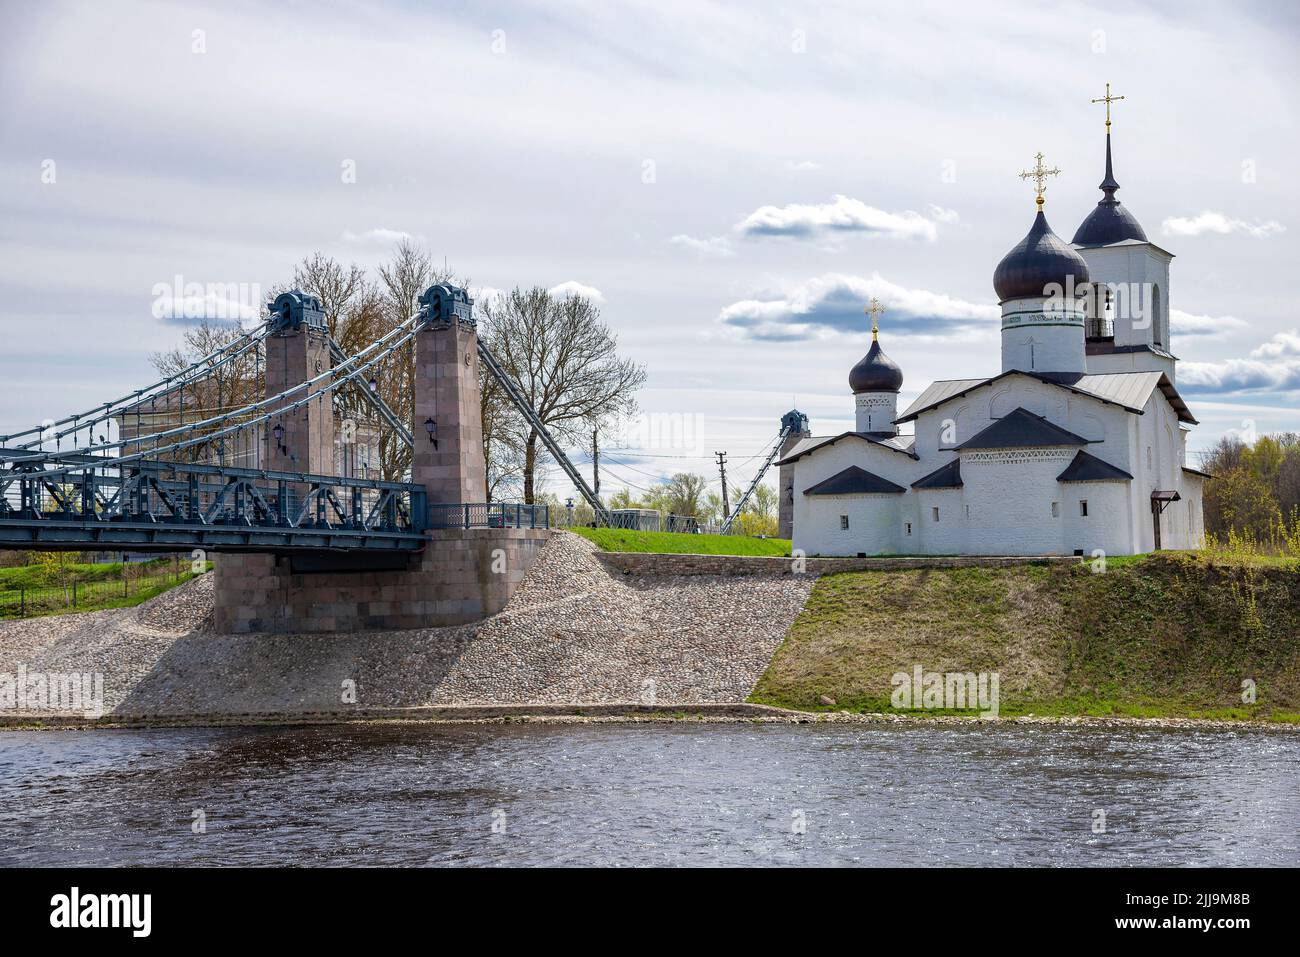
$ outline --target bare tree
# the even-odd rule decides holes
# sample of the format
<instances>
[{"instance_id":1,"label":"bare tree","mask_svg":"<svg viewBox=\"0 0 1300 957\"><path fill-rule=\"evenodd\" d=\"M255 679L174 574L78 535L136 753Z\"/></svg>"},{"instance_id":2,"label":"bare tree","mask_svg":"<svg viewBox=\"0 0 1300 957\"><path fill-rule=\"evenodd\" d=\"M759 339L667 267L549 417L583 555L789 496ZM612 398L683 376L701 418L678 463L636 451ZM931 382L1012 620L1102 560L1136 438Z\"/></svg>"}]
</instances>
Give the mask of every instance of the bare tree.
<instances>
[{"instance_id":1,"label":"bare tree","mask_svg":"<svg viewBox=\"0 0 1300 957\"><path fill-rule=\"evenodd\" d=\"M635 393L646 380L643 366L616 356L616 338L600 320L600 311L589 299L573 296L558 299L541 287L526 290L516 290L484 305L479 333L504 368L515 378L538 417L560 440L572 442L591 428L635 409ZM539 434L527 427L523 431L523 495L525 502L534 502L536 472L542 452Z\"/></svg>"},{"instance_id":2,"label":"bare tree","mask_svg":"<svg viewBox=\"0 0 1300 957\"><path fill-rule=\"evenodd\" d=\"M264 356L259 345L220 365L216 359L208 363L211 373L200 381L176 387L123 411L117 418L123 436L144 435L238 410L262 398L261 372ZM241 338L244 332L236 326L205 321L185 331L180 346L169 351L153 353L149 360L162 376L174 375ZM253 429L208 443L201 443L166 456L177 461L196 462L231 460L237 452L244 451L255 457L257 437ZM219 426L207 427L208 432L216 431Z\"/></svg>"}]
</instances>

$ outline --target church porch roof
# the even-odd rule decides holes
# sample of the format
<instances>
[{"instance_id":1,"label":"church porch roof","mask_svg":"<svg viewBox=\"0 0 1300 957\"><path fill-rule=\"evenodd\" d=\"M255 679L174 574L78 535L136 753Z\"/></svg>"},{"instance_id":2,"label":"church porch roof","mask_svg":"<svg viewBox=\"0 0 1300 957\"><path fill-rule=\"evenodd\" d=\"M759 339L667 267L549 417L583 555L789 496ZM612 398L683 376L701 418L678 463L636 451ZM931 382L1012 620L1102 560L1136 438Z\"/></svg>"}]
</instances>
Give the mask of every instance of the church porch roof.
<instances>
[{"instance_id":1,"label":"church porch roof","mask_svg":"<svg viewBox=\"0 0 1300 957\"><path fill-rule=\"evenodd\" d=\"M957 451L1010 448L1037 448L1080 445L1085 445L1091 441L1052 423L1044 417L1032 413L1022 407L1018 407L978 433L970 439L956 447Z\"/></svg>"},{"instance_id":2,"label":"church porch roof","mask_svg":"<svg viewBox=\"0 0 1300 957\"><path fill-rule=\"evenodd\" d=\"M953 459L952 461L912 483L911 487L915 489L952 489L964 487L960 472L960 459Z\"/></svg>"},{"instance_id":3,"label":"church porch roof","mask_svg":"<svg viewBox=\"0 0 1300 957\"><path fill-rule=\"evenodd\" d=\"M891 494L906 492L904 488L890 481L856 466L850 466L836 474L804 490L803 495Z\"/></svg>"},{"instance_id":4,"label":"church porch roof","mask_svg":"<svg viewBox=\"0 0 1300 957\"><path fill-rule=\"evenodd\" d=\"M1070 464L1056 479L1061 482L1124 481L1130 481L1134 479L1131 474L1080 449Z\"/></svg>"}]
</instances>

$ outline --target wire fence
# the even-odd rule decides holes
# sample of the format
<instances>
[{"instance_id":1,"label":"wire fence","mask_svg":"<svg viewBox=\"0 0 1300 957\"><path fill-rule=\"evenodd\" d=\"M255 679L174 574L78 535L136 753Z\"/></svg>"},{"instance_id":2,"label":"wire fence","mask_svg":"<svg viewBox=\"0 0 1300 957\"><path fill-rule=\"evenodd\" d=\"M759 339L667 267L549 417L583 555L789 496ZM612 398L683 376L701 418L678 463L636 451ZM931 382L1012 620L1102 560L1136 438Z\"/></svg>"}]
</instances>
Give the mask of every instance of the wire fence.
<instances>
[{"instance_id":1,"label":"wire fence","mask_svg":"<svg viewBox=\"0 0 1300 957\"><path fill-rule=\"evenodd\" d=\"M155 562L145 566L124 565L120 574L110 577L92 572L71 573L59 577L58 581L27 585L10 585L0 581L0 619L27 618L74 611L88 611L125 605L187 581L196 575L189 562L176 558L164 564Z\"/></svg>"}]
</instances>

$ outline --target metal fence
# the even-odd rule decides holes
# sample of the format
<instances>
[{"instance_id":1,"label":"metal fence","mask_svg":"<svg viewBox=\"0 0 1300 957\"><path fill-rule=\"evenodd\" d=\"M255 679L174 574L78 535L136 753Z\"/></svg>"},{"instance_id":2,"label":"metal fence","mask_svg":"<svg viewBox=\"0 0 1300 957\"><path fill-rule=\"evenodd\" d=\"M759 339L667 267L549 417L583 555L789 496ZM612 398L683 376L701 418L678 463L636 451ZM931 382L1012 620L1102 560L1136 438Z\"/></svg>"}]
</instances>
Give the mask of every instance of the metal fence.
<instances>
[{"instance_id":1,"label":"metal fence","mask_svg":"<svg viewBox=\"0 0 1300 957\"><path fill-rule=\"evenodd\" d=\"M179 584L194 576L189 560L169 562L165 566L143 567L125 566L120 576L111 578L81 574L70 574L57 581L36 585L10 586L0 583L0 619L23 618L81 610L90 610L128 603L133 597Z\"/></svg>"},{"instance_id":2,"label":"metal fence","mask_svg":"<svg viewBox=\"0 0 1300 957\"><path fill-rule=\"evenodd\" d=\"M430 504L429 509L430 527L446 529L457 528L550 528L549 506L502 502L490 503Z\"/></svg>"}]
</instances>

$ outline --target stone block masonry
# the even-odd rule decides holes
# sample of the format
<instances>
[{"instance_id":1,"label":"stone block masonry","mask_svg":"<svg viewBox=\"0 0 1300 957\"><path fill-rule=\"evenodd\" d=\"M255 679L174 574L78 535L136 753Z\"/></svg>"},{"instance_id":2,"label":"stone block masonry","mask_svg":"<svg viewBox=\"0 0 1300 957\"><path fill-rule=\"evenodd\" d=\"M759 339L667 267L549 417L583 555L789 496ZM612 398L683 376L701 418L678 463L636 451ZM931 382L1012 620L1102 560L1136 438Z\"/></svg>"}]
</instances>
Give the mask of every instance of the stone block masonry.
<instances>
[{"instance_id":1,"label":"stone block masonry","mask_svg":"<svg viewBox=\"0 0 1300 957\"><path fill-rule=\"evenodd\" d=\"M269 555L217 555L214 576L216 630L231 633L310 633L408 629L457 625L476 621L502 610L551 532L541 529L457 529L431 531L425 551L404 571L293 573L288 557Z\"/></svg>"}]
</instances>

